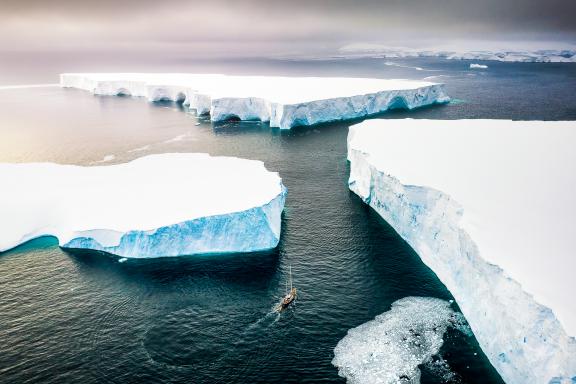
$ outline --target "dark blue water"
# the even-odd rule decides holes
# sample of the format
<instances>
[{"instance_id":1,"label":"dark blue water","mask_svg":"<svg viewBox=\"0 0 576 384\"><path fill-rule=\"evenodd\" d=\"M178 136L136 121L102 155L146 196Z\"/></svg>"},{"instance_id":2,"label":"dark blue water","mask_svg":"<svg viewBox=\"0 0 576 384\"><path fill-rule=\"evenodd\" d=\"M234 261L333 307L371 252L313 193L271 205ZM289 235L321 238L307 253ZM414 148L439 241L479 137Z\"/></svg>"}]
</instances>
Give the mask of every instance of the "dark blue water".
<instances>
[{"instance_id":1,"label":"dark blue water","mask_svg":"<svg viewBox=\"0 0 576 384\"><path fill-rule=\"evenodd\" d=\"M279 172L288 190L281 243L273 252L220 257L187 257L119 263L116 258L94 252L63 251L52 238L39 239L0 255L0 383L123 383L142 382L165 383L205 383L344 382L331 362L335 345L349 330L388 310L392 302L407 296L430 296L448 300L452 298L440 281L391 228L347 189L346 137L349 123L337 123L283 132L270 129L266 124L229 122L215 125L197 120L174 104L150 104L140 99L95 97L81 91L46 88L0 91L0 161L53 161L88 165L114 154L112 162L123 162L150 153L195 151L263 160L268 169ZM290 62L264 60L216 63L211 72L420 78L442 75L449 94L459 100L455 103L411 112L395 112L379 118L443 118L576 119L576 101L573 96L576 74L572 65L491 63L488 72L468 71L468 63L430 59L394 61L398 64L424 68L420 70L383 64L388 60L355 60ZM502 383L473 338L449 330L441 354L457 377L453 382L472 383ZM289 264L300 294L296 305L279 316L271 311L283 292ZM185 61L171 64L162 70L207 70ZM424 369L422 383L445 382L438 374ZM0 185L0 195L9 185ZM40 192L51 185L39 185Z\"/></svg>"}]
</instances>

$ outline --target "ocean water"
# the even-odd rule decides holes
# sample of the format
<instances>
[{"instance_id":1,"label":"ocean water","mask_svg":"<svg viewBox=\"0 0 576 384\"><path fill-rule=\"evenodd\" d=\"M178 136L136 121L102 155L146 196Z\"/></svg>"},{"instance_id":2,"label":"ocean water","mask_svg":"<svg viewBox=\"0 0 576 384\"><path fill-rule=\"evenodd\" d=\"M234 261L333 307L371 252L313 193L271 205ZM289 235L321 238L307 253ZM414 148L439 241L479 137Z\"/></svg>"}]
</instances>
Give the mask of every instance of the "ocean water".
<instances>
[{"instance_id":1,"label":"ocean water","mask_svg":"<svg viewBox=\"0 0 576 384\"><path fill-rule=\"evenodd\" d=\"M261 123L227 122L216 124L201 120L173 103L150 104L140 99L94 96L82 91L50 87L44 88L0 90L0 162L49 161L89 165L120 163L151 153L198 152L263 160L268 169L279 172L288 190L281 242L275 251L230 256L188 257L120 262L117 258L94 252L61 250L53 238L40 238L0 255L0 383L253 383L346 382L331 363L334 348L349 330L388 310L393 302L411 295L452 300L450 293L404 241L393 230L347 188L346 136L350 123L336 123L281 132ZM455 118L576 119L575 72L571 64L535 64L489 63L488 71L468 70L469 63L430 59L391 60L385 59L288 61L255 59L201 64L180 60L159 70L333 76L369 76L423 79L429 77L446 83L447 91L455 100L450 104L408 112L400 110L377 118ZM473 338L449 329L439 355L448 365L440 370L424 365L421 383L502 383ZM284 291L290 265L299 295L296 305L279 315L272 310ZM57 81L51 67L44 73L17 73L4 84L49 83ZM0 199L3 190L11 187L0 183ZM68 71L72 68L55 66L58 71ZM38 193L51 185L38 185Z\"/></svg>"}]
</instances>

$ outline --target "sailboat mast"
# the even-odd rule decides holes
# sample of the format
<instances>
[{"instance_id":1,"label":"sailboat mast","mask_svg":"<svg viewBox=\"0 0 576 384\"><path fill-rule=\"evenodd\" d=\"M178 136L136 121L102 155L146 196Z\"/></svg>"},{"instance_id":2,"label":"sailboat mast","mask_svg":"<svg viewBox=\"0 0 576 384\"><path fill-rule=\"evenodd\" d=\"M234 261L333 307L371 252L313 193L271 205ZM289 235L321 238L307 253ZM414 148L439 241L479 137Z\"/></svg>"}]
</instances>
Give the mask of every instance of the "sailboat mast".
<instances>
[{"instance_id":1,"label":"sailboat mast","mask_svg":"<svg viewBox=\"0 0 576 384\"><path fill-rule=\"evenodd\" d=\"M289 267L290 283L290 288L291 292L293 288L292 285L292 281L291 268L291 264Z\"/></svg>"}]
</instances>

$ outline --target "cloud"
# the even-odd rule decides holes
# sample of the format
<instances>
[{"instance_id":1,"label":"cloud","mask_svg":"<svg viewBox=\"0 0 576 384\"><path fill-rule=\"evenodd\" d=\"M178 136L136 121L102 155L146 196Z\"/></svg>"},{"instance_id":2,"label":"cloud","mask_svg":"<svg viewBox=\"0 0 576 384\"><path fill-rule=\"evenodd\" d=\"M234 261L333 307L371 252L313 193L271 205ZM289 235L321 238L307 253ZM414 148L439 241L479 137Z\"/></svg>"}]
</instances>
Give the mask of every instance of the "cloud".
<instances>
[{"instance_id":1,"label":"cloud","mask_svg":"<svg viewBox=\"0 0 576 384\"><path fill-rule=\"evenodd\" d=\"M576 0L427 0L290 0L222 0L200 1L168 0L105 0L91 1L69 0L0 0L0 50L101 49L202 49L208 47L239 50L278 46L284 49L303 46L320 49L325 45L354 41L377 41L428 38L472 38L477 37L499 39L573 38L576 34L576 23L572 22L576 10Z\"/></svg>"}]
</instances>

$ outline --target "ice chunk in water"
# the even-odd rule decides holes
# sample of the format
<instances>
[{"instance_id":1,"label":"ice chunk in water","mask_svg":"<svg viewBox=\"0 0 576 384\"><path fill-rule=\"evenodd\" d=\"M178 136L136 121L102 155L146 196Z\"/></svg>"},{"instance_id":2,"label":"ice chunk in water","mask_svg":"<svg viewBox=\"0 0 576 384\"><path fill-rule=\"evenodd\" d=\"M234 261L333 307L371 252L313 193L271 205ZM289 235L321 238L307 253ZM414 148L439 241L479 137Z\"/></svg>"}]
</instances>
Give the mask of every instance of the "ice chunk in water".
<instances>
[{"instance_id":1,"label":"ice chunk in water","mask_svg":"<svg viewBox=\"0 0 576 384\"><path fill-rule=\"evenodd\" d=\"M440 349L443 343L443 335L450 326L468 333L466 322L461 314L453 311L449 302L435 298L419 297L407 297L393 303L390 311L383 313L372 320L353 329L339 342L334 351L335 356L332 362L339 370L339 375L346 378L349 384L360 383L364 384L377 383L419 383L420 375L419 365L428 362Z\"/></svg>"}]
</instances>

